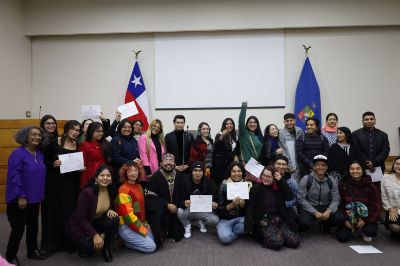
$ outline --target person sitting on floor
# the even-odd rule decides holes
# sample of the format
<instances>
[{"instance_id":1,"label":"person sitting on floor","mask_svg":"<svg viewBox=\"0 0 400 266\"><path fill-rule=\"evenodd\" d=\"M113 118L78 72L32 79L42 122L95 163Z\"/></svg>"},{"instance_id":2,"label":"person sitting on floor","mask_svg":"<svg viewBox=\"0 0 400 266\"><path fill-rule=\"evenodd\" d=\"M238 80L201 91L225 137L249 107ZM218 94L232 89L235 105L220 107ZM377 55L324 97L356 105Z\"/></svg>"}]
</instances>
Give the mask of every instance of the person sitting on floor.
<instances>
[{"instance_id":1,"label":"person sitting on floor","mask_svg":"<svg viewBox=\"0 0 400 266\"><path fill-rule=\"evenodd\" d=\"M321 230L325 233L329 233L331 225L337 226L343 224L344 222L343 216L337 212L340 201L340 198L337 184L333 179L333 178L327 175L328 164L327 157L323 155L316 155L313 160L313 169L311 173L305 176L300 180L298 197L300 205L299 217L298 218L300 229L304 231L309 228L314 220L319 220L321 223Z\"/></svg>"},{"instance_id":2,"label":"person sitting on floor","mask_svg":"<svg viewBox=\"0 0 400 266\"><path fill-rule=\"evenodd\" d=\"M252 234L255 240L259 240L263 246L274 250L278 250L284 246L291 248L297 248L300 243L300 237L298 233L298 227L295 220L295 215L292 209L286 208L285 201L289 201L293 199L294 195L286 182L279 173L269 166L264 169L261 175L261 183L258 183L252 187L246 209L245 224L245 231Z\"/></svg>"},{"instance_id":3,"label":"person sitting on floor","mask_svg":"<svg viewBox=\"0 0 400 266\"><path fill-rule=\"evenodd\" d=\"M204 233L208 232L206 226L214 226L218 223L219 219L217 215L212 212L191 212L191 207L190 195L214 195L215 190L214 186L208 178L204 176L205 164L199 161L197 161L192 164L191 169L191 176L187 176L179 186L178 218L184 227L185 231L184 238L191 238L191 220L197 220L200 230L200 232ZM212 209L216 209L219 205L215 202L212 202Z\"/></svg>"},{"instance_id":4,"label":"person sitting on floor","mask_svg":"<svg viewBox=\"0 0 400 266\"><path fill-rule=\"evenodd\" d=\"M119 170L120 180L122 184L119 188L118 194L115 201L116 210L120 218L120 225L118 231L119 236L123 241L126 247L147 253L151 253L155 251L156 247L153 236L145 215L145 205L143 189L139 182L140 177L144 178L146 174L141 164L136 161L132 161L125 164Z\"/></svg>"}]
</instances>

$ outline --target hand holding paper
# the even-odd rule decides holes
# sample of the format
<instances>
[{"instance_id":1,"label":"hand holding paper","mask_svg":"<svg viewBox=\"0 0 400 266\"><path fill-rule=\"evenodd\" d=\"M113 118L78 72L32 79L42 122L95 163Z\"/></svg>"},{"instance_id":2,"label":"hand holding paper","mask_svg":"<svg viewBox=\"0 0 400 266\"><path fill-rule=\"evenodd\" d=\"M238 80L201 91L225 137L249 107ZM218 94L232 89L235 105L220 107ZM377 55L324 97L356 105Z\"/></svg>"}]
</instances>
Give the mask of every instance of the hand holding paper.
<instances>
[{"instance_id":1,"label":"hand holding paper","mask_svg":"<svg viewBox=\"0 0 400 266\"><path fill-rule=\"evenodd\" d=\"M83 153L81 152L74 152L76 153L63 154L59 155L59 160L61 161L60 170L60 174L74 171L78 171L84 169Z\"/></svg>"},{"instance_id":2,"label":"hand holding paper","mask_svg":"<svg viewBox=\"0 0 400 266\"><path fill-rule=\"evenodd\" d=\"M118 112L122 113L121 114L121 120L132 116L138 114L138 111L135 102L129 102L129 103L122 105L117 108Z\"/></svg>"}]
</instances>

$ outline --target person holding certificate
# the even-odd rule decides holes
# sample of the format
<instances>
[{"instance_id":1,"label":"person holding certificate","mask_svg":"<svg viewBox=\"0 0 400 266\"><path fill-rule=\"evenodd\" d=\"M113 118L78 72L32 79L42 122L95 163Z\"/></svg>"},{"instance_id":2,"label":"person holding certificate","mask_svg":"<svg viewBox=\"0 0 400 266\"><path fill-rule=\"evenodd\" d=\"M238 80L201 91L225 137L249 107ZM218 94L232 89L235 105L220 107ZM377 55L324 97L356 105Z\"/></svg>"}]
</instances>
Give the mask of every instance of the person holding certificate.
<instances>
[{"instance_id":1,"label":"person holding certificate","mask_svg":"<svg viewBox=\"0 0 400 266\"><path fill-rule=\"evenodd\" d=\"M228 199L228 184L237 183L244 183L247 190L247 194L252 185L251 182L244 181L245 170L242 164L238 162L233 162L227 169L227 178L222 183L219 188L217 196L218 207L216 210L220 219L217 225L217 231L219 240L224 244L229 244L236 240L239 235L245 234L244 228L245 210L245 206L246 200L238 196L237 196L232 199Z\"/></svg>"},{"instance_id":2,"label":"person holding certificate","mask_svg":"<svg viewBox=\"0 0 400 266\"><path fill-rule=\"evenodd\" d=\"M48 254L65 250L70 251L74 251L74 245L64 231L64 227L66 222L70 217L75 208L79 192L79 182L80 172L76 171L64 173L60 173L61 160L59 160L59 155L74 153L78 151L78 144L77 140L79 136L81 128L80 123L75 120L70 120L65 124L63 135L55 142L50 143L47 150L51 155L52 169L47 173L46 191L44 203L46 207L43 211L42 216L43 225L42 238L42 246Z\"/></svg>"},{"instance_id":3,"label":"person holding certificate","mask_svg":"<svg viewBox=\"0 0 400 266\"><path fill-rule=\"evenodd\" d=\"M210 202L210 212L191 212L191 195L209 195L211 198L215 191L214 186L208 178L204 176L205 164L196 160L191 167L191 176L187 176L179 186L178 217L185 230L184 237L189 239L191 236L191 220L197 220L201 232L206 234L207 230L206 225L210 226L214 226L218 223L219 219L216 214L212 213L212 209L216 209L219 205L215 202ZM196 206L200 208L206 207L208 206ZM203 202L198 202L199 205Z\"/></svg>"},{"instance_id":4,"label":"person holding certificate","mask_svg":"<svg viewBox=\"0 0 400 266\"><path fill-rule=\"evenodd\" d=\"M80 188L84 187L93 176L99 166L105 163L111 163L111 146L108 141L104 137L104 128L102 124L98 122L93 122L88 126L86 140L80 144L80 151L82 151L84 159L84 163L85 169L81 174L80 183Z\"/></svg>"},{"instance_id":5,"label":"person holding certificate","mask_svg":"<svg viewBox=\"0 0 400 266\"><path fill-rule=\"evenodd\" d=\"M260 241L263 247L269 248L274 250L278 250L284 246L291 248L297 248L300 243L300 237L298 233L298 229L294 214L292 210L286 207L285 202L293 199L293 194L291 190L280 174L271 167L266 167L262 173L261 178L262 183L258 183L252 187L246 209L245 224L245 231L251 234L255 239Z\"/></svg>"}]
</instances>

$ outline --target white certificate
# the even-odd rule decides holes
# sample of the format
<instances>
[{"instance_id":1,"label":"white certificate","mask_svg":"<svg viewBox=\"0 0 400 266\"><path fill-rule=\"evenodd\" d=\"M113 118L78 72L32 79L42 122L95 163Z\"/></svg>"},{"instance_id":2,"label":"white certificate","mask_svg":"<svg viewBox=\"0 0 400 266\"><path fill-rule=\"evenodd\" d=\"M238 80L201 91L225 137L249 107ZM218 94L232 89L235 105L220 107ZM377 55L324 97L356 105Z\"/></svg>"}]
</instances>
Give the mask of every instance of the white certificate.
<instances>
[{"instance_id":1,"label":"white certificate","mask_svg":"<svg viewBox=\"0 0 400 266\"><path fill-rule=\"evenodd\" d=\"M242 199L249 199L249 195L248 182L229 182L231 183L227 183L227 198L228 200L232 200L236 198L236 197L240 197Z\"/></svg>"},{"instance_id":2,"label":"white certificate","mask_svg":"<svg viewBox=\"0 0 400 266\"><path fill-rule=\"evenodd\" d=\"M58 156L60 161L61 161L60 170L60 174L74 171L78 171L84 169L83 153L81 152L77 152L73 153L63 154Z\"/></svg>"},{"instance_id":3,"label":"white certificate","mask_svg":"<svg viewBox=\"0 0 400 266\"><path fill-rule=\"evenodd\" d=\"M245 170L249 172L249 173L258 178L260 177L264 168L264 166L258 162L258 161L251 157L251 159L246 163Z\"/></svg>"},{"instance_id":4,"label":"white certificate","mask_svg":"<svg viewBox=\"0 0 400 266\"><path fill-rule=\"evenodd\" d=\"M122 105L117 108L118 111L121 112L121 120L132 116L138 114L138 111L135 102L134 103L133 101L126 104Z\"/></svg>"},{"instance_id":5,"label":"white certificate","mask_svg":"<svg viewBox=\"0 0 400 266\"><path fill-rule=\"evenodd\" d=\"M95 120L99 119L99 118L101 114L101 106L99 105L82 105L81 109L82 111L82 118L83 120L87 119L91 119Z\"/></svg>"},{"instance_id":6,"label":"white certificate","mask_svg":"<svg viewBox=\"0 0 400 266\"><path fill-rule=\"evenodd\" d=\"M370 170L366 170L366 174L371 176L372 182L380 182L382 180L383 174L382 169L379 167L375 167L375 171L373 172L368 171Z\"/></svg>"},{"instance_id":7,"label":"white certificate","mask_svg":"<svg viewBox=\"0 0 400 266\"><path fill-rule=\"evenodd\" d=\"M212 195L190 195L190 202L191 200L190 208L190 212L212 212Z\"/></svg>"},{"instance_id":8,"label":"white certificate","mask_svg":"<svg viewBox=\"0 0 400 266\"><path fill-rule=\"evenodd\" d=\"M352 246L348 246L351 248L355 251L360 254L378 254L383 253L383 252L370 245L354 245Z\"/></svg>"}]
</instances>

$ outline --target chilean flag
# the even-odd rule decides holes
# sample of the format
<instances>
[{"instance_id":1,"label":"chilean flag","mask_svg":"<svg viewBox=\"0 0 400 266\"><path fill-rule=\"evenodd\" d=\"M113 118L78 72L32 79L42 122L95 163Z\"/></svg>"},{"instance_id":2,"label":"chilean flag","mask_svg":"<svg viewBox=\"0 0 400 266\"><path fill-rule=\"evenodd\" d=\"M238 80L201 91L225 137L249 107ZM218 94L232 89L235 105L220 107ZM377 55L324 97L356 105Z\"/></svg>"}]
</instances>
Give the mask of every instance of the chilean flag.
<instances>
[{"instance_id":1,"label":"chilean flag","mask_svg":"<svg viewBox=\"0 0 400 266\"><path fill-rule=\"evenodd\" d=\"M141 120L143 124L143 130L147 130L149 125L148 121L149 115L149 109L148 96L139 66L137 60L134 65L130 79L128 84L126 93L125 98L125 103L135 102L139 114L127 118L132 121L135 120Z\"/></svg>"}]
</instances>

